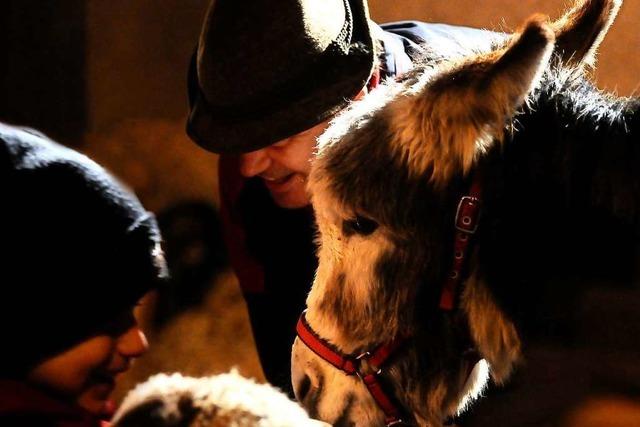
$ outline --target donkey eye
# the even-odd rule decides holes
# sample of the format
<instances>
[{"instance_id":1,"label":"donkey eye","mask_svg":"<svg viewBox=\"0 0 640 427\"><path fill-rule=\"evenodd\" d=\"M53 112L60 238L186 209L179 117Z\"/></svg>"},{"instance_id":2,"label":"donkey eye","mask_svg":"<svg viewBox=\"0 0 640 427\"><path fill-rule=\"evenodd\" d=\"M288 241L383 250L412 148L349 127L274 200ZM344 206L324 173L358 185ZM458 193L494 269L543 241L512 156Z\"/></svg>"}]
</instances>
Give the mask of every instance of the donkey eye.
<instances>
[{"instance_id":1,"label":"donkey eye","mask_svg":"<svg viewBox=\"0 0 640 427\"><path fill-rule=\"evenodd\" d=\"M359 215L352 219L346 220L343 223L343 231L345 235L350 236L348 235L358 234L362 236L367 236L373 233L378 227L378 223L371 219Z\"/></svg>"}]
</instances>

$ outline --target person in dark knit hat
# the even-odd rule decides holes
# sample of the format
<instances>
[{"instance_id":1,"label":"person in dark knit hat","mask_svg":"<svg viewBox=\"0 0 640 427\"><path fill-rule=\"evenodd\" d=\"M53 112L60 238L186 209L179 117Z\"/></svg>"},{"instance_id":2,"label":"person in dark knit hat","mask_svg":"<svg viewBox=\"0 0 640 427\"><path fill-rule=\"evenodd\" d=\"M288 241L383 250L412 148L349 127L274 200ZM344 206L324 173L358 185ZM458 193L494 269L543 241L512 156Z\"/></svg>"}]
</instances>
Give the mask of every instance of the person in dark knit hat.
<instances>
[{"instance_id":1,"label":"person in dark knit hat","mask_svg":"<svg viewBox=\"0 0 640 427\"><path fill-rule=\"evenodd\" d=\"M127 370L132 360L147 351L146 340L133 315L133 309L140 299L166 276L166 268L160 245L160 235L154 216L145 210L134 195L101 167L83 155L59 145L34 131L0 124L0 256L0 334L3 350L0 354L0 426L98 426L100 418L109 418L114 409L109 397L118 374Z\"/></svg>"},{"instance_id":2,"label":"person in dark knit hat","mask_svg":"<svg viewBox=\"0 0 640 427\"><path fill-rule=\"evenodd\" d=\"M378 25L370 20L366 0L257 0L249 2L233 0L213 0L207 13L189 71L188 88L190 103L187 131L192 140L205 149L220 154L219 175L223 229L232 265L238 277L248 307L254 336L265 375L270 382L292 393L290 379L290 349L295 336L295 325L311 285L317 264L314 241L315 229L306 183L318 136L323 132L332 117L351 102L364 96L382 80L396 77L411 69L413 61L422 56L433 59L463 51L463 47L488 48L496 37L496 33L455 26L408 21Z\"/></svg>"}]
</instances>

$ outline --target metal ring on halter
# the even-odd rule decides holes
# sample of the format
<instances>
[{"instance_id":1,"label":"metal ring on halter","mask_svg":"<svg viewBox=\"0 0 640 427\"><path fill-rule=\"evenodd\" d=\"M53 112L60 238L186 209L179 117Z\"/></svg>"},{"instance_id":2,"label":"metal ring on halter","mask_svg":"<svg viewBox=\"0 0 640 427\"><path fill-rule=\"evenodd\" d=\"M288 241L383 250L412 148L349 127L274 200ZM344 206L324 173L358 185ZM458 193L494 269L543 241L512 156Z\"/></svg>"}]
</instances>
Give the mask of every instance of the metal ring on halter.
<instances>
[{"instance_id":1,"label":"metal ring on halter","mask_svg":"<svg viewBox=\"0 0 640 427\"><path fill-rule=\"evenodd\" d=\"M364 359L371 357L371 353L368 351L366 351L355 357L355 360L359 360Z\"/></svg>"}]
</instances>

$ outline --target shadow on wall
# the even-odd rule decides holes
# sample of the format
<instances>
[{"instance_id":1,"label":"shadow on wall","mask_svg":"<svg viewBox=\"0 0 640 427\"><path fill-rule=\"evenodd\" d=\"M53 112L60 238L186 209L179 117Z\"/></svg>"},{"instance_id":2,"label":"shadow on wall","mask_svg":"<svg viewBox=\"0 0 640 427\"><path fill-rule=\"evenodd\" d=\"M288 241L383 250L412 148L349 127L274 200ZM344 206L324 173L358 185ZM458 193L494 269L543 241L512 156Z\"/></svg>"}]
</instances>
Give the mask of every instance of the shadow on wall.
<instances>
[{"instance_id":1,"label":"shadow on wall","mask_svg":"<svg viewBox=\"0 0 640 427\"><path fill-rule=\"evenodd\" d=\"M213 281L228 265L228 258L226 248L223 244L223 239L219 215L214 206L205 202L196 200L176 204L159 212L157 218L163 236L165 256L171 275L158 295L154 313L155 327L159 327L171 321L175 316L200 304L209 290Z\"/></svg>"},{"instance_id":2,"label":"shadow on wall","mask_svg":"<svg viewBox=\"0 0 640 427\"><path fill-rule=\"evenodd\" d=\"M166 323L171 317L200 303L215 276L228 266L226 252L223 244L221 227L217 209L217 156L205 153L189 140L183 133L183 121L155 120L126 120L107 133L89 134L85 139L85 152L110 169L125 182L131 184L146 208L156 213L163 236L163 246L171 273L171 278L159 294L156 306L155 318L158 324Z\"/></svg>"},{"instance_id":3,"label":"shadow on wall","mask_svg":"<svg viewBox=\"0 0 640 427\"><path fill-rule=\"evenodd\" d=\"M199 200L218 206L217 156L203 150L189 140L184 131L184 118L174 120L158 119L124 120L107 131L86 134L84 151L132 186L147 208L155 212L159 212L179 202Z\"/></svg>"}]
</instances>

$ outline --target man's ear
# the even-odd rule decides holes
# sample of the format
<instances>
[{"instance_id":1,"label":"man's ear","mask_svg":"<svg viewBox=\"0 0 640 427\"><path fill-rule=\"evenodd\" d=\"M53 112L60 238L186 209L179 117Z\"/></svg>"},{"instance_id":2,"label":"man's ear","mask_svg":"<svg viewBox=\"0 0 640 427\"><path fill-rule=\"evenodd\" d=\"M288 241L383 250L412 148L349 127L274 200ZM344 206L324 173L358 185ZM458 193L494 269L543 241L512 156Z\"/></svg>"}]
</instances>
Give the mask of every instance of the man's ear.
<instances>
[{"instance_id":1,"label":"man's ear","mask_svg":"<svg viewBox=\"0 0 640 427\"><path fill-rule=\"evenodd\" d=\"M564 64L578 66L595 67L596 56L598 48L616 17L623 0L577 0L574 6L560 18L551 24L556 37L556 51Z\"/></svg>"},{"instance_id":2,"label":"man's ear","mask_svg":"<svg viewBox=\"0 0 640 427\"><path fill-rule=\"evenodd\" d=\"M409 166L412 173L418 176L428 174L435 185L445 184L454 174L468 172L476 156L485 151L493 141L502 139L506 121L521 107L529 93L537 84L550 59L554 44L554 34L544 17L535 16L529 19L521 33L506 48L474 57L432 75L425 74L405 98L391 104L389 121L394 145L400 152L401 157Z\"/></svg>"},{"instance_id":3,"label":"man's ear","mask_svg":"<svg viewBox=\"0 0 640 427\"><path fill-rule=\"evenodd\" d=\"M374 89L379 85L381 76L380 74L380 70L378 66L377 65L372 73L372 74L367 83L365 89L368 91L366 92L370 92Z\"/></svg>"},{"instance_id":4,"label":"man's ear","mask_svg":"<svg viewBox=\"0 0 640 427\"><path fill-rule=\"evenodd\" d=\"M353 101L357 101L363 98L367 95L369 91L367 87L365 85L360 91L353 99Z\"/></svg>"},{"instance_id":5,"label":"man's ear","mask_svg":"<svg viewBox=\"0 0 640 427\"><path fill-rule=\"evenodd\" d=\"M380 82L380 72L377 67L373 72L366 85L356 95L352 100L357 101L361 99L378 86Z\"/></svg>"}]
</instances>

